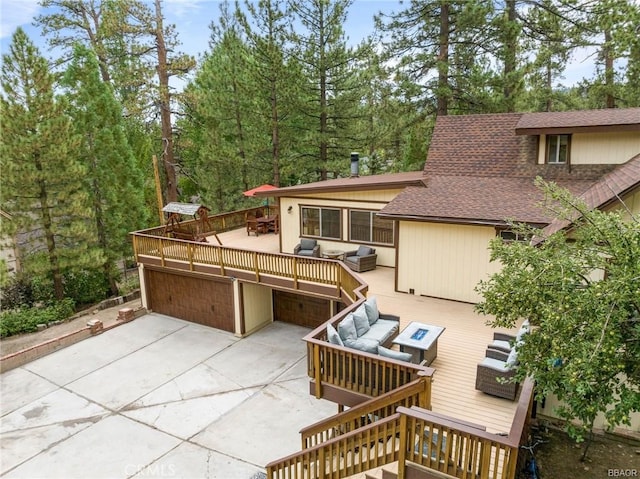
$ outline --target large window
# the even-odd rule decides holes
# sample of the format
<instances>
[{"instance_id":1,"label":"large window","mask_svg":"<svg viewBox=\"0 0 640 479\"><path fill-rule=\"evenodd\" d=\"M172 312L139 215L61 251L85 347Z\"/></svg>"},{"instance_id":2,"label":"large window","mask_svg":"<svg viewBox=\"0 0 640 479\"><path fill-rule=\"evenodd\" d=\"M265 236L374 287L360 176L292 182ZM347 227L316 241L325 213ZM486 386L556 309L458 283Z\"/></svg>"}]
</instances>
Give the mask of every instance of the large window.
<instances>
[{"instance_id":1,"label":"large window","mask_svg":"<svg viewBox=\"0 0 640 479\"><path fill-rule=\"evenodd\" d=\"M547 163L552 164L567 164L569 161L570 139L570 135L547 135Z\"/></svg>"},{"instance_id":2,"label":"large window","mask_svg":"<svg viewBox=\"0 0 640 479\"><path fill-rule=\"evenodd\" d=\"M350 241L357 242L370 243L387 244L392 245L394 241L393 234L393 221L382 219L376 216L376 211L351 210L349 219L350 231Z\"/></svg>"},{"instance_id":3,"label":"large window","mask_svg":"<svg viewBox=\"0 0 640 479\"><path fill-rule=\"evenodd\" d=\"M307 236L311 236L334 239L340 239L341 235L340 224L341 210L332 208L308 207L302 207L302 235Z\"/></svg>"}]
</instances>

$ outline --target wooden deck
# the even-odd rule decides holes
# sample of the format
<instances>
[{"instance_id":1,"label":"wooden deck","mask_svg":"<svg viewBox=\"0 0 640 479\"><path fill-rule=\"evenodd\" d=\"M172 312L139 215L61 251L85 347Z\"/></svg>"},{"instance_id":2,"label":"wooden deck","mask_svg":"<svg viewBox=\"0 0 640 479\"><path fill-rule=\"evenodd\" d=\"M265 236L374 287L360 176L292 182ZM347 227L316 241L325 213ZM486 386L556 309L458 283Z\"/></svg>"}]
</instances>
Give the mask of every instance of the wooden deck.
<instances>
[{"instance_id":1,"label":"wooden deck","mask_svg":"<svg viewBox=\"0 0 640 479\"><path fill-rule=\"evenodd\" d=\"M436 412L474 423L486 426L488 433L507 433L510 429L517 402L493 397L475 390L476 365L484 356L486 345L491 342L494 330L485 325L486 318L475 313L473 304L464 303L394 292L394 268L379 267L374 270L359 274L369 285L369 296L376 295L380 311L401 316L401 328L414 321L446 327L438 342L438 356L431 365L435 370L432 398L432 408ZM268 234L247 236L245 229L218 234L222 244L230 247L269 252L280 252L278 235ZM215 242L215 237L209 237L210 241Z\"/></svg>"}]
</instances>

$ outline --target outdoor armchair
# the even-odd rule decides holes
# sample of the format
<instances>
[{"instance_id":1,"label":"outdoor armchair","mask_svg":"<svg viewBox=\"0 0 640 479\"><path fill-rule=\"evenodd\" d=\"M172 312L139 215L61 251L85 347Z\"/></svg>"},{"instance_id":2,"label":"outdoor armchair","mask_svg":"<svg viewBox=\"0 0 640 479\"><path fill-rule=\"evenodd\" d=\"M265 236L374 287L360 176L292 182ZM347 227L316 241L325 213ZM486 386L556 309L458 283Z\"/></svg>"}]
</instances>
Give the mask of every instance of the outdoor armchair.
<instances>
[{"instance_id":1,"label":"outdoor armchair","mask_svg":"<svg viewBox=\"0 0 640 479\"><path fill-rule=\"evenodd\" d=\"M517 356L514 349L511 353L507 353L487 347L485 359L477 365L476 383L475 388L487 394L511 400L515 399L518 388L518 384L512 381L516 371Z\"/></svg>"},{"instance_id":2,"label":"outdoor armchair","mask_svg":"<svg viewBox=\"0 0 640 479\"><path fill-rule=\"evenodd\" d=\"M301 239L299 244L294 247L294 255L302 256L315 257L320 257L320 245L317 244L317 240L304 238Z\"/></svg>"},{"instance_id":3,"label":"outdoor armchair","mask_svg":"<svg viewBox=\"0 0 640 479\"><path fill-rule=\"evenodd\" d=\"M376 268L377 256L375 249L367 246L361 245L357 250L345 252L344 258L345 256L344 262L349 268L357 272L362 272L372 270Z\"/></svg>"}]
</instances>

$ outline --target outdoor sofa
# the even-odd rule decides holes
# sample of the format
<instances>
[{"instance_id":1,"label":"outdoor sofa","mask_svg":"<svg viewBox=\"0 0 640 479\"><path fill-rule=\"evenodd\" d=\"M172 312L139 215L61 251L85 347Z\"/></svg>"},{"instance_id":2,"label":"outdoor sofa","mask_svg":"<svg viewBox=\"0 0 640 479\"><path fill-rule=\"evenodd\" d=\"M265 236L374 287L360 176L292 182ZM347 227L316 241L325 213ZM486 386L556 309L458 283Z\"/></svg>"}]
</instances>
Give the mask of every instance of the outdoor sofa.
<instances>
[{"instance_id":1,"label":"outdoor sofa","mask_svg":"<svg viewBox=\"0 0 640 479\"><path fill-rule=\"evenodd\" d=\"M485 357L477 366L476 381L475 388L487 394L511 400L515 399L518 389L518 383L512 380L516 373L517 361L517 351L515 347L508 353L504 351L487 347Z\"/></svg>"},{"instance_id":2,"label":"outdoor sofa","mask_svg":"<svg viewBox=\"0 0 640 479\"><path fill-rule=\"evenodd\" d=\"M372 270L376 268L377 256L375 248L363 245L360 245L357 250L345 252L344 257L344 262L351 270L358 272L363 272Z\"/></svg>"},{"instance_id":3,"label":"outdoor sofa","mask_svg":"<svg viewBox=\"0 0 640 479\"><path fill-rule=\"evenodd\" d=\"M327 323L327 338L330 343L355 349L372 354L377 354L399 360L411 361L412 355L390 349L394 338L398 336L400 317L390 314L379 313L375 296L369 298L354 311L347 314L337 325L337 329L331 323Z\"/></svg>"}]
</instances>

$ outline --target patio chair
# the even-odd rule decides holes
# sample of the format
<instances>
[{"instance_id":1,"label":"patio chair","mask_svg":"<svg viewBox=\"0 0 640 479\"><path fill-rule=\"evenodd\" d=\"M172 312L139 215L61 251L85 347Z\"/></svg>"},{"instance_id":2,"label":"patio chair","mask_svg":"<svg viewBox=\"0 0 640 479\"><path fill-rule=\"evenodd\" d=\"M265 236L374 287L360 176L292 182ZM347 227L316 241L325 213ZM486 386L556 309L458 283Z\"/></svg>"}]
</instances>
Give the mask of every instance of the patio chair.
<instances>
[{"instance_id":1,"label":"patio chair","mask_svg":"<svg viewBox=\"0 0 640 479\"><path fill-rule=\"evenodd\" d=\"M312 257L320 257L320 245L317 244L317 240L304 238L301 239L299 244L294 247L294 255Z\"/></svg>"},{"instance_id":2,"label":"patio chair","mask_svg":"<svg viewBox=\"0 0 640 479\"><path fill-rule=\"evenodd\" d=\"M514 378L517 359L516 349L514 349L508 354L503 351L487 348L485 357L482 362L477 365L476 383L475 388L487 394L511 400L514 400L517 394L518 384L510 379Z\"/></svg>"},{"instance_id":3,"label":"patio chair","mask_svg":"<svg viewBox=\"0 0 640 479\"><path fill-rule=\"evenodd\" d=\"M264 225L258 222L256 216L249 214L246 218L246 228L248 237L253 231L257 237L261 233L266 233Z\"/></svg>"},{"instance_id":4,"label":"patio chair","mask_svg":"<svg viewBox=\"0 0 640 479\"><path fill-rule=\"evenodd\" d=\"M376 250L368 246L361 245L356 251L349 251L344 254L344 262L351 270L358 272L363 272L372 270L376 268L377 257Z\"/></svg>"}]
</instances>

